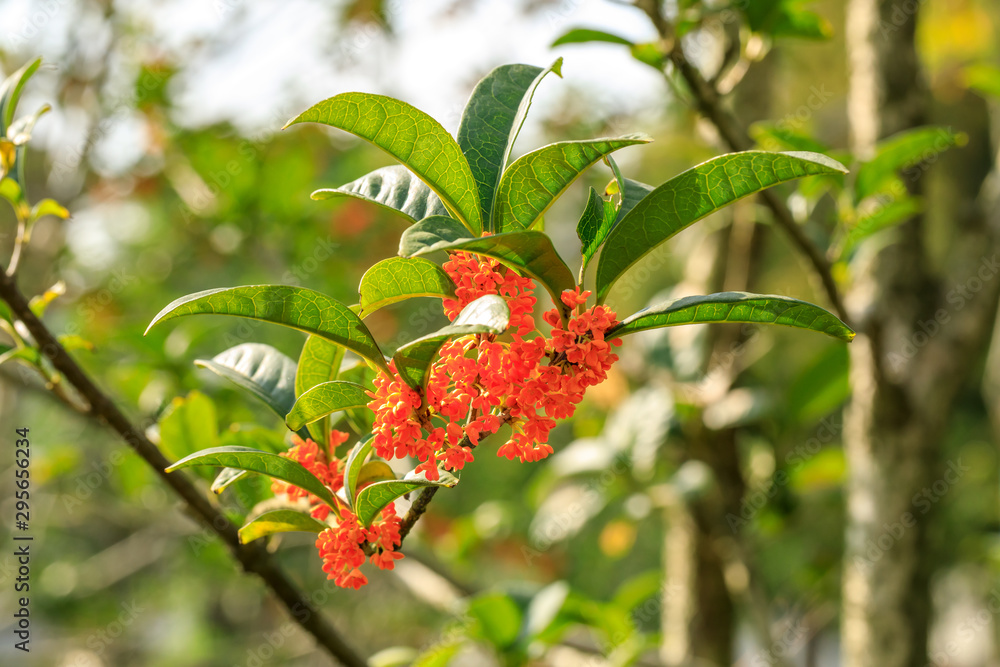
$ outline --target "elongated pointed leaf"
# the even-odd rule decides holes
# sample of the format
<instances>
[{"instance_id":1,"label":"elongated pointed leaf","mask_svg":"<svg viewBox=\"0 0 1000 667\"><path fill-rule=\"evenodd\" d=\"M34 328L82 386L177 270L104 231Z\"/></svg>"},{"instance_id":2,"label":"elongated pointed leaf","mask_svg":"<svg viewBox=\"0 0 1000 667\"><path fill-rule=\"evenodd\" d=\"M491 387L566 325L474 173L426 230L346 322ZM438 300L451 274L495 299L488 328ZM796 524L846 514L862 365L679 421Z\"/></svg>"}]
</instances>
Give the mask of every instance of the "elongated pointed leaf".
<instances>
[{"instance_id":1,"label":"elongated pointed leaf","mask_svg":"<svg viewBox=\"0 0 1000 667\"><path fill-rule=\"evenodd\" d=\"M618 212L614 203L604 199L591 187L587 205L577 227L577 232L582 244L583 264L585 268L605 240L614 225Z\"/></svg>"},{"instance_id":2,"label":"elongated pointed leaf","mask_svg":"<svg viewBox=\"0 0 1000 667\"><path fill-rule=\"evenodd\" d=\"M418 221L431 215L448 215L448 211L437 195L408 169L400 164L378 169L352 182L336 188L320 189L311 194L313 200L322 200L348 197L367 201L399 213L413 222Z\"/></svg>"},{"instance_id":3,"label":"elongated pointed leaf","mask_svg":"<svg viewBox=\"0 0 1000 667\"><path fill-rule=\"evenodd\" d=\"M220 494L233 483L251 474L244 470L233 468L224 468L217 476L209 489L216 494Z\"/></svg>"},{"instance_id":4,"label":"elongated pointed leaf","mask_svg":"<svg viewBox=\"0 0 1000 667\"><path fill-rule=\"evenodd\" d=\"M633 265L657 246L688 226L727 205L774 185L808 175L843 173L847 170L839 163L820 154L806 153L768 153L760 151L749 151L717 157L682 173L656 188L621 219L608 236L597 269L597 302L604 302L614 283Z\"/></svg>"},{"instance_id":5,"label":"elongated pointed leaf","mask_svg":"<svg viewBox=\"0 0 1000 667\"><path fill-rule=\"evenodd\" d=\"M289 483L313 494L333 508L336 502L330 490L314 475L298 462L267 452L250 448L232 446L206 449L190 455L168 467L167 472L195 466L213 466L234 468L264 475Z\"/></svg>"},{"instance_id":6,"label":"elongated pointed leaf","mask_svg":"<svg viewBox=\"0 0 1000 667\"><path fill-rule=\"evenodd\" d=\"M651 139L643 135L628 135L620 138L559 142L531 152L515 160L503 174L497 190L493 219L495 229L500 232L513 231L530 228L537 220L584 170L614 151L633 145L648 143Z\"/></svg>"},{"instance_id":7,"label":"elongated pointed leaf","mask_svg":"<svg viewBox=\"0 0 1000 667\"><path fill-rule=\"evenodd\" d=\"M688 324L727 322L762 324L775 324L817 331L850 343L856 333L828 311L810 303L782 296L752 294L743 292L725 292L704 296L691 296L665 302L642 310L630 316L607 332L607 339L650 329Z\"/></svg>"},{"instance_id":8,"label":"elongated pointed leaf","mask_svg":"<svg viewBox=\"0 0 1000 667\"><path fill-rule=\"evenodd\" d=\"M14 121L17 105L24 87L28 81L41 65L41 58L38 58L25 65L5 79L0 86L0 137L6 137L8 129Z\"/></svg>"},{"instance_id":9,"label":"elongated pointed leaf","mask_svg":"<svg viewBox=\"0 0 1000 667\"><path fill-rule=\"evenodd\" d=\"M320 533L330 527L305 513L286 509L280 509L266 512L253 519L239 529L238 533L241 544L246 544L257 539L274 534L286 532L303 532Z\"/></svg>"},{"instance_id":10,"label":"elongated pointed leaf","mask_svg":"<svg viewBox=\"0 0 1000 667\"><path fill-rule=\"evenodd\" d=\"M286 425L293 430L297 430L308 424L314 422L335 412L352 408L363 407L371 400L363 386L349 382L337 381L330 381L318 385L308 390L297 399L286 418Z\"/></svg>"},{"instance_id":11,"label":"elongated pointed leaf","mask_svg":"<svg viewBox=\"0 0 1000 667\"><path fill-rule=\"evenodd\" d=\"M316 385L337 379L346 351L343 347L318 336L309 335L299 355L295 380L295 395L300 396ZM325 418L306 426L315 441L323 446L324 450L328 450L329 440L330 420Z\"/></svg>"},{"instance_id":12,"label":"elongated pointed leaf","mask_svg":"<svg viewBox=\"0 0 1000 667\"><path fill-rule=\"evenodd\" d=\"M427 297L450 298L454 296L455 285L445 271L436 264L426 259L394 257L382 261L371 267L363 276L359 287L361 311L363 317L385 306L414 297Z\"/></svg>"},{"instance_id":13,"label":"elongated pointed leaf","mask_svg":"<svg viewBox=\"0 0 1000 667\"><path fill-rule=\"evenodd\" d=\"M246 390L263 402L283 419L295 401L294 383L296 372L296 363L276 349L268 345L256 343L245 343L229 349L217 355L212 360L196 360L194 364L208 369Z\"/></svg>"},{"instance_id":14,"label":"elongated pointed leaf","mask_svg":"<svg viewBox=\"0 0 1000 667\"><path fill-rule=\"evenodd\" d=\"M449 218L433 217L424 220L406 230L400 240L400 255L406 257L418 256L439 250L459 250L491 257L516 270L535 279L545 287L559 308L564 307L559 297L564 290L572 290L575 286L575 280L571 272L554 248L548 236L541 232L531 230L505 233L485 237L473 238L459 225Z\"/></svg>"},{"instance_id":15,"label":"elongated pointed leaf","mask_svg":"<svg viewBox=\"0 0 1000 667\"><path fill-rule=\"evenodd\" d=\"M457 141L469 163L478 188L482 218L488 229L496 188L530 104L534 91L547 73L554 72L560 77L561 58L547 69L521 64L502 65L493 70L477 84L466 106L458 132Z\"/></svg>"},{"instance_id":16,"label":"elongated pointed leaf","mask_svg":"<svg viewBox=\"0 0 1000 667\"><path fill-rule=\"evenodd\" d=\"M362 525L369 526L382 510L388 505L404 495L416 490L429 487L440 487L451 488L457 485L458 479L446 471L439 471L440 478L436 481L430 481L421 477L409 477L399 480L376 482L358 492L354 509L357 516Z\"/></svg>"},{"instance_id":17,"label":"elongated pointed leaf","mask_svg":"<svg viewBox=\"0 0 1000 667\"><path fill-rule=\"evenodd\" d=\"M361 471L374 445L373 438L374 437L370 436L365 439L355 444L348 456L345 463L344 476L344 487L349 506L353 509L355 505L355 500L357 493L358 480L360 477Z\"/></svg>"},{"instance_id":18,"label":"elongated pointed leaf","mask_svg":"<svg viewBox=\"0 0 1000 667\"><path fill-rule=\"evenodd\" d=\"M608 43L622 45L632 47L634 42L618 35L599 30L586 28L575 28L568 31L554 41L551 45L553 48L563 45L596 42Z\"/></svg>"},{"instance_id":19,"label":"elongated pointed leaf","mask_svg":"<svg viewBox=\"0 0 1000 667\"><path fill-rule=\"evenodd\" d=\"M316 122L338 128L356 135L376 145L397 159L432 189L451 212L477 235L483 231L476 184L468 163L455 139L435 120L425 113L401 101L385 96L357 92L341 94L320 102L287 123L285 127L302 122Z\"/></svg>"},{"instance_id":20,"label":"elongated pointed leaf","mask_svg":"<svg viewBox=\"0 0 1000 667\"><path fill-rule=\"evenodd\" d=\"M347 306L321 293L301 287L278 285L262 285L206 290L177 299L158 313L147 328L146 333L159 322L182 316L197 314L214 314L236 316L279 324L319 336L353 351L387 371L385 360L370 332L360 318Z\"/></svg>"},{"instance_id":21,"label":"elongated pointed leaf","mask_svg":"<svg viewBox=\"0 0 1000 667\"><path fill-rule=\"evenodd\" d=\"M453 323L433 333L415 340L399 348L393 358L398 373L410 386L422 391L426 385L430 367L444 343L453 338L473 334L487 333L500 334L508 327L510 314L509 309L504 299L494 295L482 296L470 303L460 312Z\"/></svg>"},{"instance_id":22,"label":"elongated pointed leaf","mask_svg":"<svg viewBox=\"0 0 1000 667\"><path fill-rule=\"evenodd\" d=\"M903 131L879 143L876 157L858 169L855 185L855 194L858 201L885 188L897 177L897 172L917 165L955 146L964 144L967 140L966 135L954 132L945 127L930 126Z\"/></svg>"}]
</instances>

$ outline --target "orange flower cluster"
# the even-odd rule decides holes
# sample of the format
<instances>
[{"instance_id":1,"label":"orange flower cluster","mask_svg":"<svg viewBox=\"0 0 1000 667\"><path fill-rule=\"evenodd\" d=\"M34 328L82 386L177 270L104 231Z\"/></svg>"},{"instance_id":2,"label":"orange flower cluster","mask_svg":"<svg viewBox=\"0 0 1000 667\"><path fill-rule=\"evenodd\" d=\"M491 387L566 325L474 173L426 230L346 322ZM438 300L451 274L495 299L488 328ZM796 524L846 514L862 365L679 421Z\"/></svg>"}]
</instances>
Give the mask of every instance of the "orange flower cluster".
<instances>
[{"instance_id":1,"label":"orange flower cluster","mask_svg":"<svg viewBox=\"0 0 1000 667\"><path fill-rule=\"evenodd\" d=\"M341 518L336 528L325 529L317 538L316 546L324 562L323 571L340 587L358 589L369 581L359 569L366 559L363 546L367 543L374 549L370 561L382 570L393 570L395 560L401 559L404 555L394 550L401 542L399 528L401 519L395 514L394 503L384 508L380 516L366 529L359 524L357 517L346 509L340 511Z\"/></svg>"},{"instance_id":2,"label":"orange flower cluster","mask_svg":"<svg viewBox=\"0 0 1000 667\"><path fill-rule=\"evenodd\" d=\"M527 337L535 331L533 281L506 269L495 260L458 252L443 267L456 285L456 298L443 301L445 313L452 321L471 301L486 295L502 295L511 310L509 343L491 335L474 335L451 340L442 347L439 358L431 367L425 398L407 385L393 369L393 376L378 375L369 408L375 412L373 447L378 455L388 459L411 455L421 461L417 469L431 479L438 479L438 467L457 471L473 460L472 450L483 435L497 432L503 420L514 424L514 435L497 451L500 456L534 462L553 452L547 440L556 420L571 416L587 388L604 380L617 357L611 349L621 341L605 341L605 332L616 323L615 314L603 305L578 313L590 292L564 292L562 302L573 313L565 327L557 310L546 312L545 319L553 328L551 337Z\"/></svg>"},{"instance_id":3,"label":"orange flower cluster","mask_svg":"<svg viewBox=\"0 0 1000 667\"><path fill-rule=\"evenodd\" d=\"M509 341L487 334L465 336L445 342L430 369L425 395L407 385L390 363L391 376L379 372L368 406L374 413L373 450L385 460L411 456L421 461L416 470L432 480L439 479L439 467L457 471L473 460L473 451L483 436L497 432L503 423L513 424L513 436L499 448L498 455L527 462L542 459L553 451L547 440L558 419L571 417L587 388L603 381L617 357L612 350L621 340L606 340L606 333L616 322L615 313L604 305L581 310L590 292L566 291L560 297L569 317L566 322L555 308L543 316L552 329L549 337L535 335L533 281L505 268L495 260L458 252L443 267L456 285L456 298L443 300L444 312L452 322L466 305L485 295L503 296L510 310ZM371 562L383 569L392 569L395 561L403 556L394 550L400 545L400 519L390 504L370 527L364 528L345 506L336 508L337 526L321 532L316 543L328 575L338 586L358 588L368 582L359 568L366 561L365 544L371 547ZM294 446L285 456L301 463L336 493L343 485L343 464L335 458L331 463L314 442L293 436ZM308 497L315 517L325 521L332 510L303 489L274 481L272 489L293 499ZM347 433L331 432L331 449L347 440Z\"/></svg>"}]
</instances>

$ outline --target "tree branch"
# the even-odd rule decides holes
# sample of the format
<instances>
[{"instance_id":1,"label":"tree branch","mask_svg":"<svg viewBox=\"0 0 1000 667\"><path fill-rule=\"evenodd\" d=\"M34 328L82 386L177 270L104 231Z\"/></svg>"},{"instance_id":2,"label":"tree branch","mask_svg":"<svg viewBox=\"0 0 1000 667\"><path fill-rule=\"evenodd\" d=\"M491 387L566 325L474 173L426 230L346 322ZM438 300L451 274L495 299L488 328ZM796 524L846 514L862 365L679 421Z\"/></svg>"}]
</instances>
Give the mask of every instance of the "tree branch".
<instances>
[{"instance_id":1,"label":"tree branch","mask_svg":"<svg viewBox=\"0 0 1000 667\"><path fill-rule=\"evenodd\" d=\"M752 149L754 145L746 130L724 106L721 96L715 87L705 80L697 68L688 61L683 51L680 40L674 38L672 26L663 15L658 0L642 0L636 5L647 14L665 44L670 46L669 61L687 84L698 111L714 125L725 144L733 151L744 151ZM760 197L771 211L776 224L787 234L791 241L808 260L819 279L830 303L840 319L850 325L849 317L832 274L829 261L810 240L796 222L789 208L773 189L761 191Z\"/></svg>"},{"instance_id":2,"label":"tree branch","mask_svg":"<svg viewBox=\"0 0 1000 667\"><path fill-rule=\"evenodd\" d=\"M352 649L332 626L273 562L259 542L246 545L240 543L236 526L182 474L164 472L170 463L142 431L135 427L107 395L99 389L31 310L27 300L16 285L14 278L0 270L0 297L34 337L40 351L89 404L84 413L106 424L120 435L184 501L197 516L226 543L235 558L246 571L258 575L282 602L296 623L312 635L330 655L348 667L363 667L368 663Z\"/></svg>"}]
</instances>

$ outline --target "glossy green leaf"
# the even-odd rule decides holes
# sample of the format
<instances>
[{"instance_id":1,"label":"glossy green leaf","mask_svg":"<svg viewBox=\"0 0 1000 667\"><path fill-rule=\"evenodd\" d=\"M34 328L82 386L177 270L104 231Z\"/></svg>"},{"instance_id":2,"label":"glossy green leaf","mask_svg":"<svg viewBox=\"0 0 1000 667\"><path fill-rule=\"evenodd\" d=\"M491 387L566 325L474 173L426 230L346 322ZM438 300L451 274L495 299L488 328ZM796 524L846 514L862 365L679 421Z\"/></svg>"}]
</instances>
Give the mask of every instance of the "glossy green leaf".
<instances>
[{"instance_id":1,"label":"glossy green leaf","mask_svg":"<svg viewBox=\"0 0 1000 667\"><path fill-rule=\"evenodd\" d=\"M178 460L202 449L215 447L219 440L216 409L212 400L201 392L192 391L185 397L175 397L159 421L159 447L169 460Z\"/></svg>"},{"instance_id":2,"label":"glossy green leaf","mask_svg":"<svg viewBox=\"0 0 1000 667\"><path fill-rule=\"evenodd\" d=\"M382 307L414 297L426 297L453 298L455 285L445 271L435 263L422 258L410 258L394 257L379 262L370 268L363 276L359 287L361 311L361 316L366 316Z\"/></svg>"},{"instance_id":3,"label":"glossy green leaf","mask_svg":"<svg viewBox=\"0 0 1000 667\"><path fill-rule=\"evenodd\" d=\"M300 396L308 390L319 384L337 379L346 351L343 347L318 336L309 335L300 353L295 376L295 396ZM306 426L315 441L321 444L324 450L328 450L329 440L330 420L326 418Z\"/></svg>"},{"instance_id":4,"label":"glossy green leaf","mask_svg":"<svg viewBox=\"0 0 1000 667\"><path fill-rule=\"evenodd\" d=\"M199 451L184 458L167 468L167 473L185 468L199 466L210 466L234 468L264 475L289 483L313 494L332 507L337 503L330 490L314 475L299 463L278 455L250 448L233 446L211 448Z\"/></svg>"},{"instance_id":5,"label":"glossy green leaf","mask_svg":"<svg viewBox=\"0 0 1000 667\"><path fill-rule=\"evenodd\" d=\"M530 228L539 218L584 170L614 151L630 146L647 143L651 140L644 135L628 135L621 138L558 142L528 153L514 161L503 174L497 189L493 218L494 229L501 233Z\"/></svg>"},{"instance_id":6,"label":"glossy green leaf","mask_svg":"<svg viewBox=\"0 0 1000 667\"><path fill-rule=\"evenodd\" d=\"M297 399L285 418L288 428L295 430L338 411L365 406L371 400L363 386L349 382L337 381L329 381L310 388Z\"/></svg>"},{"instance_id":7,"label":"glossy green leaf","mask_svg":"<svg viewBox=\"0 0 1000 667\"><path fill-rule=\"evenodd\" d=\"M610 232L616 220L618 213L617 208L612 201L607 201L591 188L587 205L577 227L577 233L582 244L583 266L587 266Z\"/></svg>"},{"instance_id":8,"label":"glossy green leaf","mask_svg":"<svg viewBox=\"0 0 1000 667\"><path fill-rule=\"evenodd\" d=\"M566 32L552 43L551 47L556 47L569 44L575 44L595 42L601 42L622 45L632 47L634 42L618 35L595 29L581 28L575 28Z\"/></svg>"},{"instance_id":9,"label":"glossy green leaf","mask_svg":"<svg viewBox=\"0 0 1000 667\"><path fill-rule=\"evenodd\" d=\"M14 121L17 105L24 87L28 81L41 65L41 58L37 58L24 66L6 78L0 85L0 137L6 137L8 129Z\"/></svg>"},{"instance_id":10,"label":"glossy green leaf","mask_svg":"<svg viewBox=\"0 0 1000 667\"><path fill-rule=\"evenodd\" d=\"M420 220L431 215L448 215L448 211L437 195L408 169L400 164L378 169L352 182L336 188L320 189L311 194L313 200L323 200L348 197L363 200L397 212L413 222Z\"/></svg>"},{"instance_id":11,"label":"glossy green leaf","mask_svg":"<svg viewBox=\"0 0 1000 667\"><path fill-rule=\"evenodd\" d=\"M440 478L436 481L430 481L422 477L409 476L401 480L382 481L373 483L359 491L356 496L354 509L360 523L367 528L385 507L404 495L416 490L429 487L442 487L451 488L457 485L458 479L446 471L439 471Z\"/></svg>"},{"instance_id":12,"label":"glossy green leaf","mask_svg":"<svg viewBox=\"0 0 1000 667\"><path fill-rule=\"evenodd\" d=\"M370 436L355 444L348 456L345 463L344 476L344 487L349 506L353 509L355 504L355 498L357 494L357 486L361 471L367 459L373 448L374 443L373 438Z\"/></svg>"},{"instance_id":13,"label":"glossy green leaf","mask_svg":"<svg viewBox=\"0 0 1000 667\"><path fill-rule=\"evenodd\" d=\"M433 333L415 340L399 348L393 357L397 371L405 382L415 388L422 391L426 385L431 365L436 358L441 347L447 341L453 338L473 334L491 333L500 334L506 329L509 323L510 312L505 300L499 296L487 295L473 301L464 308L452 323Z\"/></svg>"},{"instance_id":14,"label":"glossy green leaf","mask_svg":"<svg viewBox=\"0 0 1000 667\"><path fill-rule=\"evenodd\" d=\"M435 120L425 113L401 101L381 95L351 92L338 95L318 103L287 123L285 127L302 122L316 122L341 129L367 140L396 158L434 191L448 210L477 235L482 232L482 218L480 213L477 187L468 163L455 139Z\"/></svg>"},{"instance_id":15,"label":"glossy green leaf","mask_svg":"<svg viewBox=\"0 0 1000 667\"><path fill-rule=\"evenodd\" d=\"M810 175L846 172L845 168L837 162L822 155L810 153L769 153L758 151L749 151L717 157L680 174L655 189L624 215L608 236L597 269L597 302L604 302L614 283L633 265L657 246L688 226L725 206L745 197L777 184Z\"/></svg>"},{"instance_id":16,"label":"glossy green leaf","mask_svg":"<svg viewBox=\"0 0 1000 667\"><path fill-rule=\"evenodd\" d=\"M214 314L235 316L276 323L322 337L355 352L388 372L385 360L370 332L360 318L347 306L321 293L301 287L278 285L262 285L206 290L177 299L158 313L147 328L146 333L159 322L182 316L197 314Z\"/></svg>"},{"instance_id":17,"label":"glossy green leaf","mask_svg":"<svg viewBox=\"0 0 1000 667\"><path fill-rule=\"evenodd\" d=\"M276 349L268 345L256 343L243 343L216 355L212 360L195 360L196 365L207 369L226 379L255 396L283 419L295 402L294 384L296 371L296 363Z\"/></svg>"},{"instance_id":18,"label":"glossy green leaf","mask_svg":"<svg viewBox=\"0 0 1000 667\"><path fill-rule=\"evenodd\" d=\"M245 470L233 468L224 468L216 477L209 490L217 494L221 494L224 490L237 481L251 474Z\"/></svg>"},{"instance_id":19,"label":"glossy green leaf","mask_svg":"<svg viewBox=\"0 0 1000 667\"><path fill-rule=\"evenodd\" d=\"M703 296L690 296L672 300L646 308L628 317L606 333L607 338L618 337L650 329L689 324L728 322L733 323L774 324L817 331L850 343L856 333L832 314L816 305L788 297L737 292L724 292Z\"/></svg>"},{"instance_id":20,"label":"glossy green leaf","mask_svg":"<svg viewBox=\"0 0 1000 667\"><path fill-rule=\"evenodd\" d=\"M562 307L560 296L563 291L575 289L575 281L572 273L557 253L548 236L541 232L531 230L505 233L486 237L472 237L452 219L432 216L405 230L400 240L400 256L407 257L417 256L440 250L463 251L492 257L523 274L532 277L543 285L552 296L553 302Z\"/></svg>"},{"instance_id":21,"label":"glossy green leaf","mask_svg":"<svg viewBox=\"0 0 1000 667\"><path fill-rule=\"evenodd\" d=\"M955 146L963 145L967 140L967 136L942 127L928 126L900 132L879 143L876 156L858 169L855 185L856 200L860 201L866 197L880 191L894 182L899 171L913 167Z\"/></svg>"},{"instance_id":22,"label":"glossy green leaf","mask_svg":"<svg viewBox=\"0 0 1000 667\"><path fill-rule=\"evenodd\" d=\"M494 69L477 84L464 110L457 137L458 143L467 159L478 188L482 218L488 229L496 189L536 88L548 72L555 72L559 77L562 59L546 69L522 64L503 65Z\"/></svg>"},{"instance_id":23,"label":"glossy green leaf","mask_svg":"<svg viewBox=\"0 0 1000 667\"><path fill-rule=\"evenodd\" d=\"M274 534L286 532L302 532L321 533L329 527L306 513L287 509L279 509L263 513L250 521L239 529L238 533L241 544L246 544L260 538Z\"/></svg>"}]
</instances>

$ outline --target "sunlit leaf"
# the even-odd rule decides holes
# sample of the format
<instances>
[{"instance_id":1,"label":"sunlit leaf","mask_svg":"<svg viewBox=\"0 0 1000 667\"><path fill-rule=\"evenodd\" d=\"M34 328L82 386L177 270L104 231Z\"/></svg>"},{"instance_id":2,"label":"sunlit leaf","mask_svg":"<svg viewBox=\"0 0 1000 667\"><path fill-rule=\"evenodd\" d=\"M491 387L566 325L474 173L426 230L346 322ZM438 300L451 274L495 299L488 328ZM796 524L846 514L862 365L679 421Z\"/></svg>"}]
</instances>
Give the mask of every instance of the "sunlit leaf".
<instances>
[{"instance_id":1,"label":"sunlit leaf","mask_svg":"<svg viewBox=\"0 0 1000 667\"><path fill-rule=\"evenodd\" d=\"M431 365L436 358L441 347L450 339L467 335L487 333L500 334L508 327L510 312L505 300L501 297L494 295L486 295L468 304L459 314L453 323L433 333L415 340L399 348L393 357L397 371L403 380L413 387L422 391L426 385Z\"/></svg>"},{"instance_id":2,"label":"sunlit leaf","mask_svg":"<svg viewBox=\"0 0 1000 667\"><path fill-rule=\"evenodd\" d=\"M210 466L234 468L265 475L289 483L313 494L332 507L337 503L330 490L314 475L299 463L275 454L245 447L217 447L199 451L184 458L167 468L167 473L185 468L199 466Z\"/></svg>"},{"instance_id":3,"label":"sunlit leaf","mask_svg":"<svg viewBox=\"0 0 1000 667\"><path fill-rule=\"evenodd\" d=\"M211 399L197 391L193 391L186 397L175 397L164 415L159 421L160 448L168 459L177 460L202 449L215 447L218 443L218 435L217 416L215 406Z\"/></svg>"},{"instance_id":4,"label":"sunlit leaf","mask_svg":"<svg viewBox=\"0 0 1000 667\"><path fill-rule=\"evenodd\" d=\"M379 262L371 267L363 276L359 287L361 311L361 316L366 316L382 307L413 297L426 297L453 298L455 286L450 277L436 264L423 258L412 258L394 257Z\"/></svg>"},{"instance_id":5,"label":"sunlit leaf","mask_svg":"<svg viewBox=\"0 0 1000 667\"><path fill-rule=\"evenodd\" d=\"M310 335L302 347L297 365L295 380L295 396L300 396L308 390L319 384L337 379L346 350L342 347L318 336ZM330 419L322 419L307 426L314 440L326 450L329 444Z\"/></svg>"},{"instance_id":6,"label":"sunlit leaf","mask_svg":"<svg viewBox=\"0 0 1000 667\"><path fill-rule=\"evenodd\" d=\"M404 495L413 491L429 487L454 487L458 482L457 478L445 471L439 471L439 481L430 481L421 477L409 476L401 480L382 481L373 483L359 491L355 500L355 505L354 509L360 523L364 526L369 526L385 507Z\"/></svg>"},{"instance_id":7,"label":"sunlit leaf","mask_svg":"<svg viewBox=\"0 0 1000 667\"><path fill-rule=\"evenodd\" d=\"M31 310L37 317L41 318L44 314L50 304L57 298L66 293L66 286L64 282L59 280L42 294L34 297L30 301L29 306Z\"/></svg>"},{"instance_id":8,"label":"sunlit leaf","mask_svg":"<svg viewBox=\"0 0 1000 667\"><path fill-rule=\"evenodd\" d=\"M293 430L300 429L307 424L314 422L335 412L353 408L363 407L371 400L363 386L348 382L338 381L329 381L310 388L297 399L285 418L287 427Z\"/></svg>"},{"instance_id":9,"label":"sunlit leaf","mask_svg":"<svg viewBox=\"0 0 1000 667\"><path fill-rule=\"evenodd\" d=\"M775 324L815 331L849 342L856 334L835 316L818 306L792 298L770 295L761 295L742 292L724 292L705 296L691 296L669 301L646 308L628 317L607 332L606 337L611 338L656 328L689 324L729 322L734 323Z\"/></svg>"},{"instance_id":10,"label":"sunlit leaf","mask_svg":"<svg viewBox=\"0 0 1000 667\"><path fill-rule=\"evenodd\" d=\"M493 216L494 228L500 233L530 228L537 220L584 170L614 151L630 146L647 143L651 140L644 135L628 135L621 138L558 142L523 155L512 163L503 174L497 190Z\"/></svg>"},{"instance_id":11,"label":"sunlit leaf","mask_svg":"<svg viewBox=\"0 0 1000 667\"><path fill-rule=\"evenodd\" d=\"M224 468L216 477L209 489L216 494L220 494L229 486L250 474L248 471L234 468Z\"/></svg>"},{"instance_id":12,"label":"sunlit leaf","mask_svg":"<svg viewBox=\"0 0 1000 667\"><path fill-rule=\"evenodd\" d=\"M401 165L394 165L378 169L352 182L336 188L320 189L311 194L313 200L322 200L348 197L370 202L399 213L413 222L418 221L431 215L448 215L448 211L437 195L421 180L405 167Z\"/></svg>"},{"instance_id":13,"label":"sunlit leaf","mask_svg":"<svg viewBox=\"0 0 1000 667\"><path fill-rule=\"evenodd\" d=\"M239 529L238 533L241 544L246 544L257 539L277 533L290 532L302 532L321 533L329 527L306 513L285 509L280 509L263 513L250 521Z\"/></svg>"},{"instance_id":14,"label":"sunlit leaf","mask_svg":"<svg viewBox=\"0 0 1000 667\"><path fill-rule=\"evenodd\" d=\"M920 164L955 146L963 145L967 140L966 135L954 132L944 127L928 126L900 132L879 143L875 157L858 169L855 185L856 200L860 201L890 185L897 177L898 172Z\"/></svg>"},{"instance_id":15,"label":"sunlit leaf","mask_svg":"<svg viewBox=\"0 0 1000 667\"><path fill-rule=\"evenodd\" d=\"M235 316L276 323L322 337L355 352L388 372L385 360L370 332L360 318L347 306L321 293L300 287L280 285L262 285L206 290L177 299L158 313L147 328L146 333L159 322L182 316L197 314L214 314Z\"/></svg>"},{"instance_id":16,"label":"sunlit leaf","mask_svg":"<svg viewBox=\"0 0 1000 667\"><path fill-rule=\"evenodd\" d=\"M482 218L480 213L477 187L469 166L458 144L438 122L425 113L399 100L381 95L353 92L338 95L318 103L287 123L285 127L302 122L317 122L347 131L371 142L397 159L431 188L440 198L445 207L477 235L482 232Z\"/></svg>"},{"instance_id":17,"label":"sunlit leaf","mask_svg":"<svg viewBox=\"0 0 1000 667\"><path fill-rule=\"evenodd\" d=\"M34 222L47 215L51 215L63 219L67 219L70 215L67 209L54 200L50 199L42 199L35 204L31 210L30 220Z\"/></svg>"},{"instance_id":18,"label":"sunlit leaf","mask_svg":"<svg viewBox=\"0 0 1000 667\"><path fill-rule=\"evenodd\" d=\"M847 232L842 249L839 254L842 257L848 256L859 243L880 231L890 228L912 218L924 209L920 199L910 196L905 196L900 199L894 199L888 203L876 205L874 209L865 212L855 224Z\"/></svg>"},{"instance_id":19,"label":"sunlit leaf","mask_svg":"<svg viewBox=\"0 0 1000 667\"><path fill-rule=\"evenodd\" d=\"M24 66L6 78L0 85L0 136L6 137L8 129L14 121L17 105L24 87L28 81L41 65L41 58L37 58Z\"/></svg>"},{"instance_id":20,"label":"sunlit leaf","mask_svg":"<svg viewBox=\"0 0 1000 667\"><path fill-rule=\"evenodd\" d=\"M358 481L363 467L374 446L373 438L370 436L356 443L348 455L345 463L344 476L344 487L349 506L353 509L355 505L355 498L357 494Z\"/></svg>"},{"instance_id":21,"label":"sunlit leaf","mask_svg":"<svg viewBox=\"0 0 1000 667\"><path fill-rule=\"evenodd\" d=\"M504 264L540 282L552 296L553 302L561 307L560 295L565 290L572 290L575 286L575 280L570 270L556 252L549 237L544 233L532 230L504 233L486 237L473 237L452 219L441 217L430 217L407 229L400 239L400 256L407 257L417 256L440 250L463 251L492 257Z\"/></svg>"},{"instance_id":22,"label":"sunlit leaf","mask_svg":"<svg viewBox=\"0 0 1000 667\"><path fill-rule=\"evenodd\" d=\"M837 162L822 155L810 153L768 153L757 150L720 156L684 172L656 188L621 219L608 236L597 268L597 300L603 303L614 284L628 269L656 247L680 231L708 215L740 199L777 184L810 175L846 172L845 168Z\"/></svg>"},{"instance_id":23,"label":"sunlit leaf","mask_svg":"<svg viewBox=\"0 0 1000 667\"><path fill-rule=\"evenodd\" d=\"M503 65L494 69L477 84L465 108L457 137L459 145L468 161L478 188L482 218L487 225L491 217L495 192L515 141L531 103L535 89L548 72L561 76L561 58L547 69L521 64Z\"/></svg>"},{"instance_id":24,"label":"sunlit leaf","mask_svg":"<svg viewBox=\"0 0 1000 667\"><path fill-rule=\"evenodd\" d=\"M566 32L552 43L550 47L555 47L570 44L575 44L596 42L610 43L632 47L634 42L618 35L595 29L581 28L575 28Z\"/></svg>"}]
</instances>

